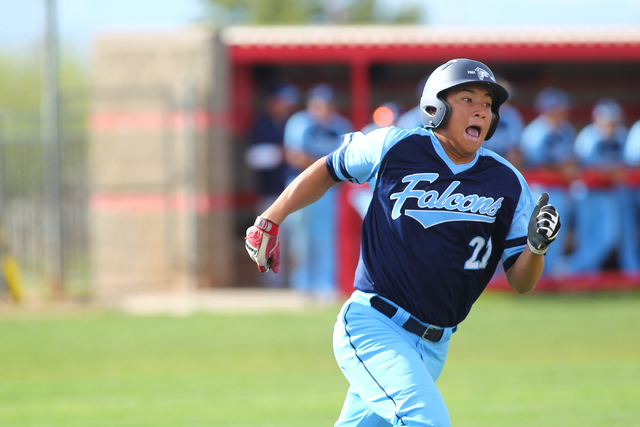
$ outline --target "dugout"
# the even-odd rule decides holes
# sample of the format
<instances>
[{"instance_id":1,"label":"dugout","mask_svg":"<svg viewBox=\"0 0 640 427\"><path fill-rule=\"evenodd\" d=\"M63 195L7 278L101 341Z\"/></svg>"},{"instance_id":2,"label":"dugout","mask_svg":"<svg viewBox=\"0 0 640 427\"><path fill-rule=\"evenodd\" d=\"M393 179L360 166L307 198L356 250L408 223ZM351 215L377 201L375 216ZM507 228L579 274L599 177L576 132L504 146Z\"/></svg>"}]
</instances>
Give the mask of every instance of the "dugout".
<instances>
[{"instance_id":1,"label":"dugout","mask_svg":"<svg viewBox=\"0 0 640 427\"><path fill-rule=\"evenodd\" d=\"M613 97L624 107L628 126L640 118L640 29L633 27L467 27L393 26L320 26L254 27L235 26L219 30L199 29L157 33L108 34L97 37L93 53L93 89L90 121L90 178L91 258L96 294L108 297L125 293L176 289L258 285L259 275L242 246L245 229L255 218L256 181L244 160L250 126L272 80L289 80L304 91L319 81L330 83L339 91L340 109L358 129L368 123L373 109L386 101L398 101L406 110L417 104L416 85L437 66L451 58L466 57L482 61L513 84L517 93L512 102L529 122L534 116L532 101L540 89L553 84L572 94L574 105L572 120L577 129L588 123L592 105L603 96ZM340 216L340 286L349 289L358 251L360 219L346 202ZM350 186L343 185L345 199Z\"/></svg>"},{"instance_id":2,"label":"dugout","mask_svg":"<svg viewBox=\"0 0 640 427\"><path fill-rule=\"evenodd\" d=\"M275 79L290 81L304 90L319 81L331 83L341 93L340 112L349 118L358 130L370 121L372 112L379 105L388 101L400 102L406 110L417 104L416 88L421 79L447 60L458 57L472 58L487 63L495 73L507 79L516 90L510 102L520 110L526 123L534 118L533 101L538 91L548 86L558 86L572 95L573 107L571 120L578 130L589 123L593 104L605 96L612 97L624 107L627 126L640 119L640 80L640 30L636 27L565 27L542 26L530 27L464 27L396 26L306 26L302 27L233 27L223 30L222 39L228 50L231 75L231 111L236 146L242 147L246 132L270 82ZM342 240L337 252L340 260L340 287L345 290L350 289L357 258L359 237L359 217L345 202L341 213L339 234ZM241 207L238 218L245 218L244 224L252 221L253 211L246 212ZM253 187L250 181L240 182L242 192L251 192ZM617 281L615 277L605 282L610 286ZM350 187L344 185L344 199Z\"/></svg>"}]
</instances>

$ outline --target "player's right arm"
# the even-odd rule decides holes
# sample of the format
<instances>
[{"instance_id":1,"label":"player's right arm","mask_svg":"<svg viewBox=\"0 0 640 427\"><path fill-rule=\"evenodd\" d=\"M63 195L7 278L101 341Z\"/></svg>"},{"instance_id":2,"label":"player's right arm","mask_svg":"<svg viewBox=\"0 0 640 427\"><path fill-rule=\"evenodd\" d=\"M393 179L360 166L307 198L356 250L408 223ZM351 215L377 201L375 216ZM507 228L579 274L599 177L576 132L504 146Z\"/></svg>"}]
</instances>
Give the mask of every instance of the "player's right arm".
<instances>
[{"instance_id":1,"label":"player's right arm","mask_svg":"<svg viewBox=\"0 0 640 427\"><path fill-rule=\"evenodd\" d=\"M325 157L317 161L299 175L293 181L267 210L257 217L255 223L246 231L245 246L252 260L256 262L258 268L262 273L272 270L278 274L280 266L280 251L278 234L279 226L288 215L313 203L319 199L332 187L337 184L327 169Z\"/></svg>"},{"instance_id":2,"label":"player's right arm","mask_svg":"<svg viewBox=\"0 0 640 427\"><path fill-rule=\"evenodd\" d=\"M338 183L330 175L326 165L326 156L315 162L294 179L278 198L261 216L277 224L281 224L289 214L301 209L312 204L318 200L332 187Z\"/></svg>"},{"instance_id":3,"label":"player's right arm","mask_svg":"<svg viewBox=\"0 0 640 427\"><path fill-rule=\"evenodd\" d=\"M358 132L345 135L342 146L330 154L316 161L299 175L284 191L274 203L261 216L279 224L290 214L313 203L322 197L331 187L344 180L360 183L369 182L376 172L383 147L383 143L388 131L378 130L366 137ZM382 140L376 140L376 136Z\"/></svg>"},{"instance_id":4,"label":"player's right arm","mask_svg":"<svg viewBox=\"0 0 640 427\"><path fill-rule=\"evenodd\" d=\"M384 144L391 130L380 129L366 136L359 132L347 134L345 135L343 145L332 153L316 161L296 178L284 191L274 203L261 216L279 224L290 214L311 204L320 199L331 187L344 180L348 180L361 184L368 181L371 186L377 171L380 160L385 149L390 148ZM398 133L396 129L393 134Z\"/></svg>"},{"instance_id":5,"label":"player's right arm","mask_svg":"<svg viewBox=\"0 0 640 427\"><path fill-rule=\"evenodd\" d=\"M271 269L277 273L280 269L278 233L279 226L290 214L307 206L317 201L332 187L342 180L350 180L357 183L369 182L371 189L375 185L375 177L383 148L387 130L380 130L372 132L374 140L370 140L359 132L345 135L343 145L332 153L316 161L299 175L294 180L283 192L273 204L257 218L255 224L247 230L245 245L250 256L256 263L261 272L265 272ZM377 141L376 136L382 139Z\"/></svg>"}]
</instances>

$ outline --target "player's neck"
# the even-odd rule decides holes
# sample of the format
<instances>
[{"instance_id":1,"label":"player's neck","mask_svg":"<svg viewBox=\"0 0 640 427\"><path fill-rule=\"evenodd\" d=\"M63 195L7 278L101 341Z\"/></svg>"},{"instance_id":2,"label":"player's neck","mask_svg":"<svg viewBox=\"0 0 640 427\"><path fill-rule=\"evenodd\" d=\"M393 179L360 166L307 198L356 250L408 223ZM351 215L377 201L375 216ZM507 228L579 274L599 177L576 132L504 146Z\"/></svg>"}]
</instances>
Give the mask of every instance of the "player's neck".
<instances>
[{"instance_id":1,"label":"player's neck","mask_svg":"<svg viewBox=\"0 0 640 427\"><path fill-rule=\"evenodd\" d=\"M437 138L445 153L452 162L457 165L463 164L467 164L471 162L475 159L477 150L472 152L465 152L465 150L461 149L461 144L456 143L455 141L440 133L434 130L434 134Z\"/></svg>"}]
</instances>

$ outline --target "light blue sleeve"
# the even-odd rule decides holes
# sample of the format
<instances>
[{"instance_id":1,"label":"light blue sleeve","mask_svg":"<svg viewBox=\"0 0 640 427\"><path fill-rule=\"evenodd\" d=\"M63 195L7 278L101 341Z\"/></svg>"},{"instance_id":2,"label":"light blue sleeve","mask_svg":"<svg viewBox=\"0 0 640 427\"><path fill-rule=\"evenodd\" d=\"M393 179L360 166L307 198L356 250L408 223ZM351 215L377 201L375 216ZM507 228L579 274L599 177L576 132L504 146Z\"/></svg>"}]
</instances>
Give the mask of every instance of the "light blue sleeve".
<instances>
[{"instance_id":1,"label":"light blue sleeve","mask_svg":"<svg viewBox=\"0 0 640 427\"><path fill-rule=\"evenodd\" d=\"M310 123L308 113L303 110L292 115L286 123L284 131L284 147L291 149L303 150L305 142L304 139L304 133Z\"/></svg>"},{"instance_id":2,"label":"light blue sleeve","mask_svg":"<svg viewBox=\"0 0 640 427\"><path fill-rule=\"evenodd\" d=\"M636 166L640 165L640 119L630 128L624 148L624 159L627 164L631 166Z\"/></svg>"},{"instance_id":3,"label":"light blue sleeve","mask_svg":"<svg viewBox=\"0 0 640 427\"><path fill-rule=\"evenodd\" d=\"M344 135L343 144L328 156L327 165L332 176L339 181L347 180L360 184L368 183L371 189L375 189L380 164L387 151L400 140L415 132L426 133L423 129L403 130L393 127L385 127L371 132L366 135L361 132L355 132Z\"/></svg>"},{"instance_id":4,"label":"light blue sleeve","mask_svg":"<svg viewBox=\"0 0 640 427\"><path fill-rule=\"evenodd\" d=\"M596 146L599 139L595 131L593 124L588 125L579 132L575 140L574 150L578 161L586 165L593 163L593 158Z\"/></svg>"},{"instance_id":5,"label":"light blue sleeve","mask_svg":"<svg viewBox=\"0 0 640 427\"><path fill-rule=\"evenodd\" d=\"M521 140L521 148L527 162L529 165L536 166L544 162L544 157L541 148L543 137L546 134L547 130L540 118L535 119L524 128Z\"/></svg>"}]
</instances>

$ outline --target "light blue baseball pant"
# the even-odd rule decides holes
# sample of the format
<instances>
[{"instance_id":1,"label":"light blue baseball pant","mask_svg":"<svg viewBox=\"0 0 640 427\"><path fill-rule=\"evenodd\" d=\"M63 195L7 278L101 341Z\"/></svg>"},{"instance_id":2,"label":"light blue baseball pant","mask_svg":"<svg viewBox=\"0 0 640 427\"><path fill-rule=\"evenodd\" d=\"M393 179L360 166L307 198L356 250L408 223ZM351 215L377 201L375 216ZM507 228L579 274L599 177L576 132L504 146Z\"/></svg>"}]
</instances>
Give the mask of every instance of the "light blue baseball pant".
<instances>
[{"instance_id":1,"label":"light blue baseball pant","mask_svg":"<svg viewBox=\"0 0 640 427\"><path fill-rule=\"evenodd\" d=\"M442 338L438 343L426 341L419 336L405 330L400 326L411 316L408 312L394 304L398 311L392 320L369 305L373 295L356 290L341 308L334 330L334 353L337 361L350 386L339 418L334 427L450 426L450 417L444 401L435 383L443 368L448 353L449 339L455 328L445 328Z\"/></svg>"},{"instance_id":2,"label":"light blue baseball pant","mask_svg":"<svg viewBox=\"0 0 640 427\"><path fill-rule=\"evenodd\" d=\"M621 187L616 190L618 198L618 203L620 207L621 223L622 230L618 258L619 267L623 273L637 274L640 270L640 243L638 237L638 207L640 204L640 192L637 188Z\"/></svg>"},{"instance_id":3,"label":"light blue baseball pant","mask_svg":"<svg viewBox=\"0 0 640 427\"><path fill-rule=\"evenodd\" d=\"M577 246L576 250L570 254L567 260L569 271L575 273L595 272L600 270L609 255L620 241L622 231L620 197L616 190L597 190L589 189L577 202L578 208L575 213L575 227Z\"/></svg>"},{"instance_id":4,"label":"light blue baseball pant","mask_svg":"<svg viewBox=\"0 0 640 427\"><path fill-rule=\"evenodd\" d=\"M291 287L301 292L317 296L334 296L337 291L336 262L337 192L337 188L332 188L318 201L290 215L286 223L288 237L289 249L292 258L292 262L289 279Z\"/></svg>"}]
</instances>

